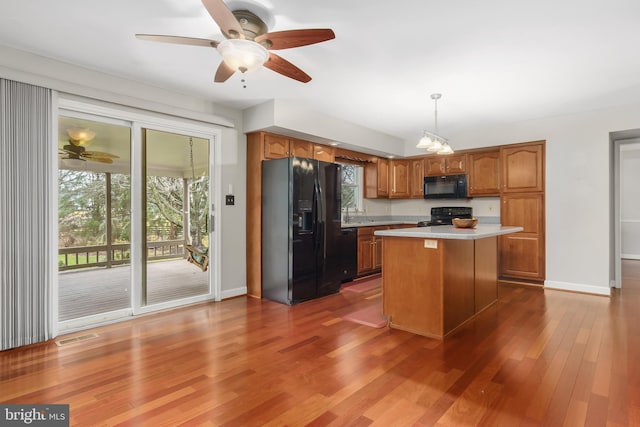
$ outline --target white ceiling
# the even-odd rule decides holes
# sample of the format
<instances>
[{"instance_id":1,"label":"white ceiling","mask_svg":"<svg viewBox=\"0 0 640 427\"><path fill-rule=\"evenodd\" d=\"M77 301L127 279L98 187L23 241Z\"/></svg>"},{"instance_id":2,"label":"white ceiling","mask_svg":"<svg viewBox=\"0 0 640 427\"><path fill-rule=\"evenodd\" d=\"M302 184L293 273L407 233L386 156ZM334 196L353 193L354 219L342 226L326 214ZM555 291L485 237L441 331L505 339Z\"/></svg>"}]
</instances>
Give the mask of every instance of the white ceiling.
<instances>
[{"instance_id":1,"label":"white ceiling","mask_svg":"<svg viewBox=\"0 0 640 427\"><path fill-rule=\"evenodd\" d=\"M406 0L397 2L374 0L251 0L226 2L231 9L248 9L266 18L272 31L306 28L333 28L337 39L277 53L300 67L314 79L305 85L265 69L247 75L236 75L223 84L213 84L213 76L221 58L215 49L149 42L136 39L134 33L167 34L223 40L220 31L199 0L113 0L105 1L69 0L2 0L0 7L0 44L92 69L205 98L219 104L242 109L274 98L304 101L308 107L405 140L418 140L423 128L433 129L433 102L428 96L436 91L444 94L438 105L441 134L459 130L640 102L640 2L636 0L565 0L561 1L465 0Z\"/></svg>"}]
</instances>

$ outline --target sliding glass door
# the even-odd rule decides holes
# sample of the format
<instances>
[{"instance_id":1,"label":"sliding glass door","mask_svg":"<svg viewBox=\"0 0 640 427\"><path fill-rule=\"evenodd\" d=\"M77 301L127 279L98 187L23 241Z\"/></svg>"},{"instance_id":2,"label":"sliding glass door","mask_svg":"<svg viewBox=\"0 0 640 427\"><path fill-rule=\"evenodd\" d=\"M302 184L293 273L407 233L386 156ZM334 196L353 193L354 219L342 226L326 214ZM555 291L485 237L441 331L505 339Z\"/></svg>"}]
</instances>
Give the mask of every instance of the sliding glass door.
<instances>
[{"instance_id":1,"label":"sliding glass door","mask_svg":"<svg viewBox=\"0 0 640 427\"><path fill-rule=\"evenodd\" d=\"M210 294L210 278L209 205L209 168L210 148L208 139L150 129L143 129L143 147L145 183L143 192L144 256L142 306L166 303Z\"/></svg>"},{"instance_id":2,"label":"sliding glass door","mask_svg":"<svg viewBox=\"0 0 640 427\"><path fill-rule=\"evenodd\" d=\"M131 167L130 163L131 127L128 122L96 118L88 119L86 115L70 113L59 116L58 149L58 271L58 319L62 322L93 316L96 321L131 314Z\"/></svg>"},{"instance_id":3,"label":"sliding glass door","mask_svg":"<svg viewBox=\"0 0 640 427\"><path fill-rule=\"evenodd\" d=\"M116 117L126 117L129 113L113 110L110 117L72 109L60 110L57 141L58 157L58 310L59 330L76 329L125 317L215 298L214 284L218 278L213 227L213 156L216 131L196 124L167 119L149 118L139 115L130 122Z\"/></svg>"}]
</instances>

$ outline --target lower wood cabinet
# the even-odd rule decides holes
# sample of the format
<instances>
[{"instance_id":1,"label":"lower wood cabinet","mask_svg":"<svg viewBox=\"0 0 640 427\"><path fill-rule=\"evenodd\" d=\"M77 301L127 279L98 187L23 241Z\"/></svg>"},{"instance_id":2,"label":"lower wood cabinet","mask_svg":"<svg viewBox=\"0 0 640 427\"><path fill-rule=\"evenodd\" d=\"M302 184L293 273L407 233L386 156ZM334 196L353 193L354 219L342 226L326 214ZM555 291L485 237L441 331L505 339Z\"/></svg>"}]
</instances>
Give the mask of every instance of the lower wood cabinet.
<instances>
[{"instance_id":1,"label":"lower wood cabinet","mask_svg":"<svg viewBox=\"0 0 640 427\"><path fill-rule=\"evenodd\" d=\"M381 272L382 262L382 238L374 235L374 231L398 228L410 228L416 226L412 224L393 224L395 225L362 227L358 227L358 234L357 275L359 276Z\"/></svg>"},{"instance_id":2,"label":"lower wood cabinet","mask_svg":"<svg viewBox=\"0 0 640 427\"><path fill-rule=\"evenodd\" d=\"M537 280L542 281L545 276L545 269L544 195L540 193L521 193L517 194L502 194L501 199L501 224L507 226L520 226L524 228L522 232L501 236L499 240L500 265L499 272L500 277L504 279Z\"/></svg>"},{"instance_id":3,"label":"lower wood cabinet","mask_svg":"<svg viewBox=\"0 0 640 427\"><path fill-rule=\"evenodd\" d=\"M370 273L379 272L382 264L382 243L380 238L374 235L374 232L378 230L385 230L391 228L388 226L379 226L375 227L358 227L358 253L357 258L358 262L357 271L358 276Z\"/></svg>"}]
</instances>

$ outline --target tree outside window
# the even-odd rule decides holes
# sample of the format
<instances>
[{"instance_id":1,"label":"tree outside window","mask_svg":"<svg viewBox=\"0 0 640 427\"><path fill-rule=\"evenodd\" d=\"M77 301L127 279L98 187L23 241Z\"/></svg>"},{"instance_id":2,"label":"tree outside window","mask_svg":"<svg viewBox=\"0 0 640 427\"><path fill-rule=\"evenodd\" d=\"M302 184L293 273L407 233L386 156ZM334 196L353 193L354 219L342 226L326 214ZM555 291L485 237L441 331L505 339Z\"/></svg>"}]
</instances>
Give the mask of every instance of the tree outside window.
<instances>
[{"instance_id":1,"label":"tree outside window","mask_svg":"<svg viewBox=\"0 0 640 427\"><path fill-rule=\"evenodd\" d=\"M359 166L347 164L342 164L342 209L344 210L348 209L352 211L361 210L362 206L362 190L363 168Z\"/></svg>"}]
</instances>

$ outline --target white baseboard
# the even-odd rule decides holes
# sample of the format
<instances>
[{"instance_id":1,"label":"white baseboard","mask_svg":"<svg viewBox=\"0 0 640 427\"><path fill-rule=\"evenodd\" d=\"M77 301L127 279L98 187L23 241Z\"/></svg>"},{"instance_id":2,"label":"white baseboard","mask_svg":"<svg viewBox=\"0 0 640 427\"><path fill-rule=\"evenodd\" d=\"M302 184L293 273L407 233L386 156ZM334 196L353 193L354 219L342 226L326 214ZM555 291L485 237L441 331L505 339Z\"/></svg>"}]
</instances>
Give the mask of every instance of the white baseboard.
<instances>
[{"instance_id":1,"label":"white baseboard","mask_svg":"<svg viewBox=\"0 0 640 427\"><path fill-rule=\"evenodd\" d=\"M247 293L247 289L246 286L242 287L231 289L221 291L221 298L222 300L248 294Z\"/></svg>"},{"instance_id":2,"label":"white baseboard","mask_svg":"<svg viewBox=\"0 0 640 427\"><path fill-rule=\"evenodd\" d=\"M640 260L640 255L638 254L622 254L621 257L623 259L629 259L636 260Z\"/></svg>"},{"instance_id":3,"label":"white baseboard","mask_svg":"<svg viewBox=\"0 0 640 427\"><path fill-rule=\"evenodd\" d=\"M590 285L578 284L566 282L551 281L545 280L544 285L545 289L551 289L568 291L575 292L585 293L598 295L611 296L611 291L609 287L603 287Z\"/></svg>"}]
</instances>

